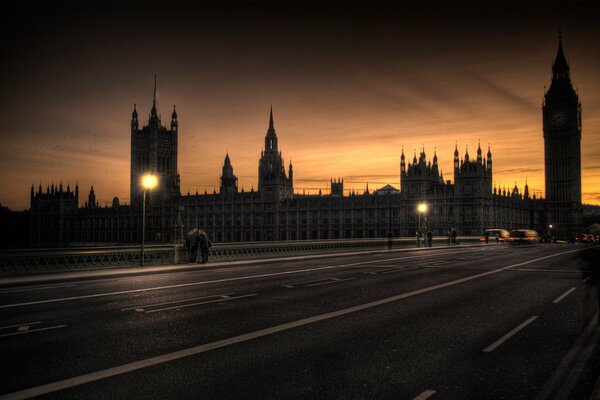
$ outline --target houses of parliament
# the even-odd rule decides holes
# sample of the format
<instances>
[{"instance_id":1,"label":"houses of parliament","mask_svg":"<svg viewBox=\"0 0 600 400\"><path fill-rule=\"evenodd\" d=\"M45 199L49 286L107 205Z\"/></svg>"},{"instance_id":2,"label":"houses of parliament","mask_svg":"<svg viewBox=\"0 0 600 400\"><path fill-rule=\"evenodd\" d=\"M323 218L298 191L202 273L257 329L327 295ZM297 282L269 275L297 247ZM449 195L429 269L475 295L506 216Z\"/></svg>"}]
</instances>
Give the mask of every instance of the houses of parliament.
<instances>
[{"instance_id":1,"label":"houses of parliament","mask_svg":"<svg viewBox=\"0 0 600 400\"><path fill-rule=\"evenodd\" d=\"M289 240L314 240L395 236L414 236L419 225L418 204L424 202L430 206L422 221L422 228L433 231L433 235L444 235L453 227L461 235L480 235L488 228L530 228L546 234L551 224L554 237L565 239L580 232L582 227L581 182L581 104L571 82L569 69L559 36L558 51L552 67L552 80L542 105L546 199L532 197L526 184L523 189L500 190L493 185L493 158L491 149L478 146L475 154L460 154L457 147L453 155L453 180L445 180L438 166L438 154L428 157L423 149L411 159L402 152L399 167L401 186L398 190L388 185L372 192L367 189L361 194L345 192L343 179L331 179L330 193L309 195L294 193L294 174L292 162L285 166L271 108L258 168L258 187L249 191L240 190L229 154L225 155L218 193L181 194L178 170L178 116L174 107L168 125L161 120L156 104L156 90L146 126L140 123L135 104L131 119L130 203L123 206L116 197L110 206L100 207L93 186L84 200L77 186L30 187L30 246L49 247L104 243L140 243L142 235L142 176L149 173L158 176L158 186L146 194L146 241L176 242L192 227L203 227L214 242L226 242Z\"/></svg>"}]
</instances>

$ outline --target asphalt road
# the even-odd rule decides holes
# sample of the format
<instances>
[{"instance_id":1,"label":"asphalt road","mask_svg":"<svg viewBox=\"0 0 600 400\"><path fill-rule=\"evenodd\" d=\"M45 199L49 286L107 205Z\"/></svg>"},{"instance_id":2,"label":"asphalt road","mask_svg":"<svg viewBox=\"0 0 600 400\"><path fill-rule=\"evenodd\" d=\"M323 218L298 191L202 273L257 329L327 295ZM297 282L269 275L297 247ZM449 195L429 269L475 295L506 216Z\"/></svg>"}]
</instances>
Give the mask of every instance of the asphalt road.
<instances>
[{"instance_id":1,"label":"asphalt road","mask_svg":"<svg viewBox=\"0 0 600 400\"><path fill-rule=\"evenodd\" d=\"M455 247L430 251L395 252L280 262L258 262L247 265L124 277L77 280L0 287L1 398L100 399L544 399L550 387L570 387L566 398L588 398L598 375L598 354L589 344L592 337L586 319L598 312L591 280L584 282L594 264L581 260L600 260L600 248L577 245L504 246L490 245L472 248ZM586 362L577 364L578 355L588 352ZM576 381L571 375L579 367Z\"/></svg>"}]
</instances>

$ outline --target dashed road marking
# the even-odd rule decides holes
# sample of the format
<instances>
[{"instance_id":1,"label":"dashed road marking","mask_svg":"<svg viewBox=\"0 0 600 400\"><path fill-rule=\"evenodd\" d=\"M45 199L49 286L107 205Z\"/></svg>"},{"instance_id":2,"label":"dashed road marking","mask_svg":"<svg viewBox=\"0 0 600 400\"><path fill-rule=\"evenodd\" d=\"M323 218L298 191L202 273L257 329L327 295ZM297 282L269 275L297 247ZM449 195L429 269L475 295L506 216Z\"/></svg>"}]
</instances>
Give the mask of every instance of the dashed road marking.
<instances>
[{"instance_id":1,"label":"dashed road marking","mask_svg":"<svg viewBox=\"0 0 600 400\"><path fill-rule=\"evenodd\" d=\"M413 399L414 400L425 400L437 393L435 390L426 390L420 394Z\"/></svg>"},{"instance_id":2,"label":"dashed road marking","mask_svg":"<svg viewBox=\"0 0 600 400\"><path fill-rule=\"evenodd\" d=\"M538 316L533 316L528 319L514 328L499 339L483 350L483 352L491 352L500 346L509 339L523 329L528 325L538 318Z\"/></svg>"},{"instance_id":3,"label":"dashed road marking","mask_svg":"<svg viewBox=\"0 0 600 400\"><path fill-rule=\"evenodd\" d=\"M51 330L65 327L68 325L59 325L55 326L47 327L35 329L21 330L23 331L19 330L16 332L9 333L0 335L0 337L4 337L33 333L43 331Z\"/></svg>"},{"instance_id":4,"label":"dashed road marking","mask_svg":"<svg viewBox=\"0 0 600 400\"><path fill-rule=\"evenodd\" d=\"M2 329L6 329L19 327L24 326L29 326L42 323L42 321L36 321L34 322L29 322L18 324L6 326L0 327L0 331Z\"/></svg>"},{"instance_id":5,"label":"dashed road marking","mask_svg":"<svg viewBox=\"0 0 600 400\"><path fill-rule=\"evenodd\" d=\"M253 297L258 295L258 293L254 293L252 294L243 295L232 297L226 298L222 298L200 302L193 303L187 304L182 304L169 307L162 308L149 310L146 310L145 313L152 313L176 309L177 310L184 308L201 305L213 303L229 301L244 298Z\"/></svg>"},{"instance_id":6,"label":"dashed road marking","mask_svg":"<svg viewBox=\"0 0 600 400\"><path fill-rule=\"evenodd\" d=\"M558 303L574 291L576 290L576 287L573 287L571 288L561 295L554 300L553 301L554 304L556 304Z\"/></svg>"}]
</instances>

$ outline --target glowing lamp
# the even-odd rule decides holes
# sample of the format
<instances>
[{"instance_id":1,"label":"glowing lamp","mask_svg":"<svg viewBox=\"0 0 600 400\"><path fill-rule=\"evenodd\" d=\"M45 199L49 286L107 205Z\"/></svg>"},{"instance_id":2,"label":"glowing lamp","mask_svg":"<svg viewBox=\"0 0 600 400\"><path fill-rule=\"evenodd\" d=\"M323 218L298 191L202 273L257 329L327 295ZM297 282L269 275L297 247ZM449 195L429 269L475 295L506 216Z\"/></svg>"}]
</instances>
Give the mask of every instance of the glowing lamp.
<instances>
[{"instance_id":1,"label":"glowing lamp","mask_svg":"<svg viewBox=\"0 0 600 400\"><path fill-rule=\"evenodd\" d=\"M158 181L156 176L154 175L144 175L142 179L142 185L144 189L152 189L157 186Z\"/></svg>"},{"instance_id":2,"label":"glowing lamp","mask_svg":"<svg viewBox=\"0 0 600 400\"><path fill-rule=\"evenodd\" d=\"M418 206L418 210L420 213L424 213L427 212L428 207L426 203L420 203Z\"/></svg>"}]
</instances>

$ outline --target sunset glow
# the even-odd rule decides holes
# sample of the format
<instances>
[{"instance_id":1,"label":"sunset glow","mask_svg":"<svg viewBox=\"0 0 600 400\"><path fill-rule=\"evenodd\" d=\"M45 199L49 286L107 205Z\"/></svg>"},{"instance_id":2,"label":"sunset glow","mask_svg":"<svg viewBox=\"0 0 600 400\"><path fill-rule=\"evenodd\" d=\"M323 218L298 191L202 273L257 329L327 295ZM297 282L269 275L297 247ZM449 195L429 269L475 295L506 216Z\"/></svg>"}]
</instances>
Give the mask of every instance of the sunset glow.
<instances>
[{"instance_id":1,"label":"sunset glow","mask_svg":"<svg viewBox=\"0 0 600 400\"><path fill-rule=\"evenodd\" d=\"M158 75L157 107L165 126L175 103L179 117L179 168L182 194L218 190L220 174L226 152L244 190L257 187L257 168L272 103L279 145L286 164L293 160L295 192L328 192L330 179L343 176L346 190L362 192L368 183L371 190L389 184L399 188L399 161L402 148L409 160L424 147L429 160L436 151L445 179L453 180L452 154L457 143L460 155L490 146L494 158L493 181L499 189L528 184L532 194L544 196L544 155L541 106L545 86L549 86L552 62L556 52L558 27L564 29L563 43L583 108L582 161L583 203L600 205L600 55L596 50L600 32L587 4L554 4L524 8L514 4L502 7L469 3L455 9L449 5L382 5L364 10L365 6L314 6L316 11L301 5L269 4L269 19L261 7L222 5L191 6L190 13L138 9L132 4L100 7L81 5L77 13L59 17L60 8L20 9L3 16L3 48L8 48L2 74L0 156L0 203L15 210L29 208L29 186L77 182L83 194L93 185L100 204L110 204L114 196L129 204L130 120L134 102L144 125L152 105L153 75ZM13 24L32 18L32 28L14 29ZM435 13L428 18L413 18L427 8ZM43 13L56 14L58 21L51 22ZM158 35L151 29L165 24ZM110 20L111 30L105 30L105 20Z\"/></svg>"}]
</instances>

